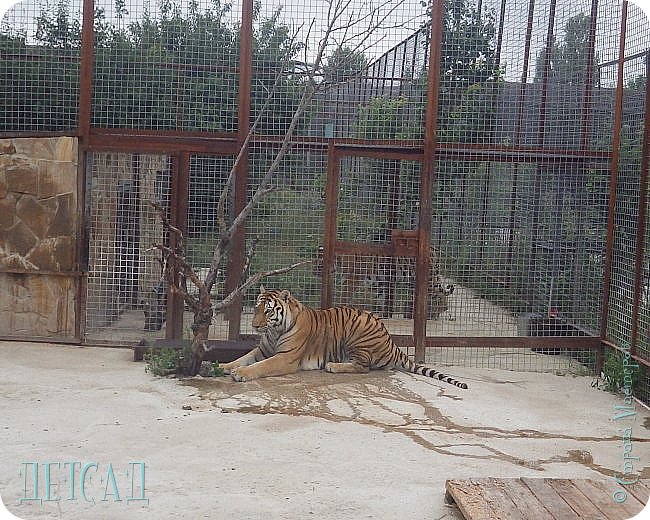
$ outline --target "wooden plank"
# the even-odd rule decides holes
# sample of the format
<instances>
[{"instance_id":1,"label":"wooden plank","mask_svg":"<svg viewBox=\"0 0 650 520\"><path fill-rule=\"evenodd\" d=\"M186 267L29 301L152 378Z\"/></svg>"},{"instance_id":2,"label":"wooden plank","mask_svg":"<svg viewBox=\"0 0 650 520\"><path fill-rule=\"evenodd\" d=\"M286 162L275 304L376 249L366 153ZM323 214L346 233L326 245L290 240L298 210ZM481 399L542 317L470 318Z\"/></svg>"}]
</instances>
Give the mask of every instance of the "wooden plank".
<instances>
[{"instance_id":1,"label":"wooden plank","mask_svg":"<svg viewBox=\"0 0 650 520\"><path fill-rule=\"evenodd\" d=\"M580 518L576 513L552 487L548 483L548 479L524 478L520 479L531 491L536 496L539 501L543 503L551 515L557 520L572 520Z\"/></svg>"},{"instance_id":2,"label":"wooden plank","mask_svg":"<svg viewBox=\"0 0 650 520\"><path fill-rule=\"evenodd\" d=\"M249 352L256 345L256 339L244 338L240 340L208 340L208 346L209 350L203 356L203 361L218 361L222 363L230 362ZM161 339L157 339L152 344L143 339L138 345L133 347L134 355L134 361L142 361L144 354L150 349L159 349L163 348L180 349L189 344L189 340Z\"/></svg>"},{"instance_id":3,"label":"wooden plank","mask_svg":"<svg viewBox=\"0 0 650 520\"><path fill-rule=\"evenodd\" d=\"M519 510L515 504L502 488L502 479L490 478L483 480L471 481L482 488L484 497L489 501L493 509L498 512L494 519L515 520L525 520L530 517Z\"/></svg>"},{"instance_id":4,"label":"wooden plank","mask_svg":"<svg viewBox=\"0 0 650 520\"><path fill-rule=\"evenodd\" d=\"M514 479L502 479L499 484L504 492L512 501L521 513L525 516L530 516L533 511L536 520L555 520L554 518L544 505L519 478Z\"/></svg>"},{"instance_id":5,"label":"wooden plank","mask_svg":"<svg viewBox=\"0 0 650 520\"><path fill-rule=\"evenodd\" d=\"M640 502L645 506L649 502L650 498L650 486L648 481L643 481L639 480L636 484L628 486L624 486L624 488L628 493L628 495L631 494Z\"/></svg>"},{"instance_id":6,"label":"wooden plank","mask_svg":"<svg viewBox=\"0 0 650 520\"><path fill-rule=\"evenodd\" d=\"M491 503L486 500L481 486L466 480L449 480L446 482L447 494L453 498L460 511L467 520L496 520L501 519L498 510L494 510Z\"/></svg>"},{"instance_id":7,"label":"wooden plank","mask_svg":"<svg viewBox=\"0 0 650 520\"><path fill-rule=\"evenodd\" d=\"M508 479L486 478L484 479L448 480L446 484L446 498L448 502L453 501L467 520L515 520L531 518L534 513L535 520L567 520L578 519L601 520L627 520L640 512L647 501L650 490L647 481L641 481L633 486L623 486L628 495L626 502L618 503L613 499L614 491L622 488L612 480L512 478Z\"/></svg>"},{"instance_id":8,"label":"wooden plank","mask_svg":"<svg viewBox=\"0 0 650 520\"><path fill-rule=\"evenodd\" d=\"M617 503L613 498L612 494L619 487L612 481L610 481L612 485L603 481L598 481L587 479L577 479L572 482L599 510L609 520L626 520L636 515L642 509L643 505L633 497L629 496L625 502Z\"/></svg>"},{"instance_id":9,"label":"wooden plank","mask_svg":"<svg viewBox=\"0 0 650 520\"><path fill-rule=\"evenodd\" d=\"M607 520L603 513L574 485L570 479L546 479L549 484L565 501L577 513L579 517L587 517L593 520Z\"/></svg>"}]
</instances>

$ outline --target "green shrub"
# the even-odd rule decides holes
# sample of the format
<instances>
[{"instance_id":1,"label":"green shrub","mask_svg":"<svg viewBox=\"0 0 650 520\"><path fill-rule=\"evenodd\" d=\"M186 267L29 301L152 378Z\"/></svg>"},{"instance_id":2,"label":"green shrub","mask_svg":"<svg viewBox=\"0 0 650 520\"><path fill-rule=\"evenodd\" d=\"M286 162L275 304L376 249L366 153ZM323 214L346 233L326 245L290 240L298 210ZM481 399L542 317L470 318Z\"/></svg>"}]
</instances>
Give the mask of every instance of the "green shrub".
<instances>
[{"instance_id":1,"label":"green shrub","mask_svg":"<svg viewBox=\"0 0 650 520\"><path fill-rule=\"evenodd\" d=\"M145 355L144 359L146 363L145 370L157 376L165 376L176 372L178 364L178 351L170 348L164 348L156 349L150 348Z\"/></svg>"},{"instance_id":2,"label":"green shrub","mask_svg":"<svg viewBox=\"0 0 650 520\"><path fill-rule=\"evenodd\" d=\"M625 367L623 363L625 357L623 353L617 350L608 350L605 354L605 358L602 371L602 375L604 382L604 389L613 392L619 392L625 387L624 378L625 374L624 369ZM639 369L634 367L631 371L631 378L632 382L631 386L635 394L638 392L641 378ZM633 362L635 366L637 364Z\"/></svg>"}]
</instances>

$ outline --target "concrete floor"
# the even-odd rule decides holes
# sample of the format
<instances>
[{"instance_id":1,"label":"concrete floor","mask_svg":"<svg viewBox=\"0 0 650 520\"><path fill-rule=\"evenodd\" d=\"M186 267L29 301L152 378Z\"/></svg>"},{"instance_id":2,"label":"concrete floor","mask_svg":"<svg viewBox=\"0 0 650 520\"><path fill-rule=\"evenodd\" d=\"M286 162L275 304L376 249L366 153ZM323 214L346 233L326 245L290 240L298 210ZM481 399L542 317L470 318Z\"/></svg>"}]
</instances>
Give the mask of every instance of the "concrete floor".
<instances>
[{"instance_id":1,"label":"concrete floor","mask_svg":"<svg viewBox=\"0 0 650 520\"><path fill-rule=\"evenodd\" d=\"M494 369L451 368L447 371L471 385L467 391L419 376L392 372L351 375L308 372L238 384L227 378L157 379L144 371L144 363L133 363L131 351L123 350L0 342L0 493L6 506L20 518L107 519L171 518L296 519L460 519L456 508L443 503L445 480L478 477L580 477L610 479L623 473L623 429L631 428L632 438L626 445L639 460L634 460L633 474L650 478L650 414L636 402L632 414L615 421L616 407L625 405L621 397L591 388L592 377L513 372ZM146 469L144 496L149 502L126 500L140 497L139 465L128 466L130 462L143 462ZM50 500L41 502L22 498L46 498L46 462L50 462ZM89 462L84 489L90 501L84 501L80 488L81 468ZM70 500L69 461L75 462L74 500ZM39 491L33 490L33 470L38 463Z\"/></svg>"}]
</instances>

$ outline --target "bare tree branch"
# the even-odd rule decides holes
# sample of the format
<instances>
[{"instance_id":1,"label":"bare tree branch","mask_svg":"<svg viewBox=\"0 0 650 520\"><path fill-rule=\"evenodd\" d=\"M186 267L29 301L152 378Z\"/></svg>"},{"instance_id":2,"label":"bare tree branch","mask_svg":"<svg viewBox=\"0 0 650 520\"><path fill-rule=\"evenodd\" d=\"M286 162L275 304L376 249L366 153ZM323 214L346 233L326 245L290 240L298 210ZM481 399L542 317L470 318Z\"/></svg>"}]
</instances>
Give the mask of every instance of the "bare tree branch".
<instances>
[{"instance_id":1,"label":"bare tree branch","mask_svg":"<svg viewBox=\"0 0 650 520\"><path fill-rule=\"evenodd\" d=\"M213 305L215 311L220 312L222 311L234 302L236 298L252 286L258 283L263 279L270 276L273 276L285 273L303 265L308 264L313 262L313 260L307 260L292 264L293 265L273 270L256 273L248 278L244 283L239 286L220 302Z\"/></svg>"}]
</instances>

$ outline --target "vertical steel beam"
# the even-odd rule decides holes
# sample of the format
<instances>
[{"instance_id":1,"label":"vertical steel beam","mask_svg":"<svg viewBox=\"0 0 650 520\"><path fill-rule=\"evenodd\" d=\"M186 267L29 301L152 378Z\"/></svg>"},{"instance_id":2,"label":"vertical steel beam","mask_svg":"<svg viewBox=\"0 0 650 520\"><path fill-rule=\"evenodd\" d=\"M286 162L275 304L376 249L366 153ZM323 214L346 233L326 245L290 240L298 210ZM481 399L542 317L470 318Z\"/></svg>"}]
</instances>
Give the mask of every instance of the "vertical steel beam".
<instances>
[{"instance_id":1,"label":"vertical steel beam","mask_svg":"<svg viewBox=\"0 0 650 520\"><path fill-rule=\"evenodd\" d=\"M622 118L625 50L627 18L628 1L624 0L622 5L617 76L617 83L614 116L612 149L610 167L610 182L606 247L601 323L600 334L603 341L607 339L608 314L614 245L614 234L616 210L617 183L620 149ZM601 349L598 354L596 365L597 373L601 372L603 361L603 350Z\"/></svg>"},{"instance_id":2,"label":"vertical steel beam","mask_svg":"<svg viewBox=\"0 0 650 520\"><path fill-rule=\"evenodd\" d=\"M187 151L172 157L171 177L170 216L170 223L181 231L186 238L187 235L187 213L189 190L189 165L190 155ZM165 338L170 339L181 339L183 335L184 302L181 296L168 290ZM175 249L178 245L176 234L169 234L169 247ZM174 273L174 285L178 285L178 274Z\"/></svg>"},{"instance_id":3,"label":"vertical steel beam","mask_svg":"<svg viewBox=\"0 0 650 520\"><path fill-rule=\"evenodd\" d=\"M424 159L421 171L419 196L418 253L416 263L416 284L414 314L414 330L415 360L420 362L424 361L425 353L426 328L428 305L428 281L431 270L429 250L430 249L433 201L433 189L436 172L436 158L437 134L440 82L441 50L443 40L444 14L443 0L432 0L432 16L428 70L428 83L425 116L424 149Z\"/></svg>"},{"instance_id":4,"label":"vertical steel beam","mask_svg":"<svg viewBox=\"0 0 650 520\"><path fill-rule=\"evenodd\" d=\"M521 141L521 135L523 124L527 86L533 23L534 17L535 0L529 0L527 26L525 40L523 68L522 72L517 112L517 118L514 133L514 147L520 145ZM514 233L513 231L515 224L518 190L519 164L515 163L513 166L509 227L511 231L508 240L507 265L511 266L511 273L514 268L512 259L514 248Z\"/></svg>"},{"instance_id":5,"label":"vertical steel beam","mask_svg":"<svg viewBox=\"0 0 650 520\"><path fill-rule=\"evenodd\" d=\"M332 141L328 146L327 173L327 183L325 205L325 215L324 230L323 253L321 273L322 278L321 295L321 308L327 308L332 306L333 302L333 289L334 279L335 255L334 248L336 240L336 221L340 175L340 156L336 151Z\"/></svg>"},{"instance_id":6,"label":"vertical steel beam","mask_svg":"<svg viewBox=\"0 0 650 520\"><path fill-rule=\"evenodd\" d=\"M94 46L94 0L83 0L82 31L80 73L80 83L78 117L78 131L82 147L85 149L87 145L91 126L93 74Z\"/></svg>"},{"instance_id":7,"label":"vertical steel beam","mask_svg":"<svg viewBox=\"0 0 650 520\"><path fill-rule=\"evenodd\" d=\"M246 147L236 170L234 189L234 215L239 214L246 205L249 173L248 146L245 141L250 129L251 105L253 18L253 0L244 0L242 6L242 18L240 42L238 128L239 147ZM226 281L227 292L234 290L240 282L244 265L246 229L244 222L234 235L231 243L230 258ZM226 315L229 322L229 339L238 339L240 335L243 294L235 300Z\"/></svg>"},{"instance_id":8,"label":"vertical steel beam","mask_svg":"<svg viewBox=\"0 0 650 520\"><path fill-rule=\"evenodd\" d=\"M598 0L592 0L588 40L588 46L585 82L583 96L583 112L582 117L583 121L582 136L582 149L588 150L589 140L590 108L592 97L594 71L595 49L596 30L598 9Z\"/></svg>"},{"instance_id":9,"label":"vertical steel beam","mask_svg":"<svg viewBox=\"0 0 650 520\"><path fill-rule=\"evenodd\" d=\"M542 80L537 138L537 146L543 149L546 149L545 143L546 131L547 103L554 37L554 31L556 4L556 0L551 0L549 8L549 19L547 29ZM532 230L531 242L530 267L528 273L527 285L532 286L535 281L537 275L538 253L539 231L539 221L541 210L542 171L539 163L537 163L534 170L533 203L534 204L531 221L531 232ZM551 164L544 166L546 174L554 164L550 163Z\"/></svg>"},{"instance_id":10,"label":"vertical steel beam","mask_svg":"<svg viewBox=\"0 0 650 520\"><path fill-rule=\"evenodd\" d=\"M78 139L78 177L77 181L78 197L78 210L76 258L77 267L83 274L77 283L77 297L75 301L75 337L83 342L85 334L85 328L87 280L87 260L89 244L86 221L86 192L88 171L86 161L91 123L92 105L92 83L94 50L94 0L83 0L80 67L79 72Z\"/></svg>"},{"instance_id":11,"label":"vertical steel beam","mask_svg":"<svg viewBox=\"0 0 650 520\"><path fill-rule=\"evenodd\" d=\"M638 339L640 313L642 293L646 227L648 184L648 169L650 165L650 112L648 104L650 99L650 50L646 55L646 77L644 121L644 132L643 136L639 194L639 207L637 219L636 249L635 251L634 292L632 314L632 320L630 336L630 349L632 355L636 354L636 350Z\"/></svg>"}]
</instances>

